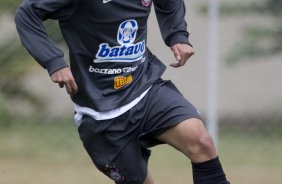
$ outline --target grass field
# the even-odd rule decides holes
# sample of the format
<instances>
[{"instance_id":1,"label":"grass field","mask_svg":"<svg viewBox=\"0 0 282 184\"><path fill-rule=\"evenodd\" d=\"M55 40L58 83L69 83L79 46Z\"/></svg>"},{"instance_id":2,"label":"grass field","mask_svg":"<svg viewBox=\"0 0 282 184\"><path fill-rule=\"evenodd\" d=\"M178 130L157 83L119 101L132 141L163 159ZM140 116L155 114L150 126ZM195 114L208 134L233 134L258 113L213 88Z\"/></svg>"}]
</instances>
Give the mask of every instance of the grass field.
<instances>
[{"instance_id":1,"label":"grass field","mask_svg":"<svg viewBox=\"0 0 282 184\"><path fill-rule=\"evenodd\" d=\"M113 183L108 179L95 168L83 148L76 132L76 128L71 124L35 124L30 123L26 124L18 124L15 126L2 127L0 131L0 184L55 184L59 183L76 184L86 184L91 183L104 184ZM232 184L271 184L280 183L282 178L281 174L282 168L282 157L281 136L268 136L255 133L229 132L220 133L219 148L219 153L227 175ZM162 145L152 149L152 156L150 160L149 167L155 179L156 184L188 183L192 184L191 166L189 161L181 154L175 151L166 145Z\"/></svg>"}]
</instances>

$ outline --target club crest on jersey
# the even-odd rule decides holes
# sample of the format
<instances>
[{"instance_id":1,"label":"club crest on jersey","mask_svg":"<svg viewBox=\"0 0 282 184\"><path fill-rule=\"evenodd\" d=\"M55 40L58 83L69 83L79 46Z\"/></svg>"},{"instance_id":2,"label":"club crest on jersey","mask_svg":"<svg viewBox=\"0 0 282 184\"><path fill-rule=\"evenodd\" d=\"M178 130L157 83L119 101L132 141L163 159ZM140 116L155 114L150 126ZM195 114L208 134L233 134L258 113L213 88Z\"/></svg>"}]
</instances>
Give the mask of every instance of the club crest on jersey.
<instances>
[{"instance_id":1,"label":"club crest on jersey","mask_svg":"<svg viewBox=\"0 0 282 184\"><path fill-rule=\"evenodd\" d=\"M147 7L150 6L150 5L152 1L153 0L141 0L143 6Z\"/></svg>"},{"instance_id":2,"label":"club crest on jersey","mask_svg":"<svg viewBox=\"0 0 282 184\"><path fill-rule=\"evenodd\" d=\"M134 62L140 60L143 56L145 52L145 40L135 43L134 44L135 41L138 29L138 24L136 20L132 19L124 21L120 24L118 29L117 36L117 42L121 45L112 47L107 43L103 43L99 45L99 49L96 55L96 60L95 58L94 63L113 62Z\"/></svg>"},{"instance_id":3,"label":"club crest on jersey","mask_svg":"<svg viewBox=\"0 0 282 184\"><path fill-rule=\"evenodd\" d=\"M136 21L137 20L129 20L122 22L119 27L117 36L117 40L120 45L128 44L132 44L135 41L137 32L138 30L138 25Z\"/></svg>"}]
</instances>

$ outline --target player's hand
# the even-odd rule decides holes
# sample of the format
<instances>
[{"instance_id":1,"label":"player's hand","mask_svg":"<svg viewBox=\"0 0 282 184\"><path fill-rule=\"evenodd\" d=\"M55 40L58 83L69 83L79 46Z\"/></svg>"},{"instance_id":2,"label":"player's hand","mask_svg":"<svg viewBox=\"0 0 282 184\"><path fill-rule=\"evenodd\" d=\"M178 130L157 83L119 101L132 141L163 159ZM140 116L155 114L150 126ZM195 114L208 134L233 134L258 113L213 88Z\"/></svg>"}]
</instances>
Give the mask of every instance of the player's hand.
<instances>
[{"instance_id":1,"label":"player's hand","mask_svg":"<svg viewBox=\"0 0 282 184\"><path fill-rule=\"evenodd\" d=\"M188 59L195 53L193 47L187 44L185 44L177 43L171 47L172 52L173 52L177 62L175 63L171 63L173 64L169 65L175 68L179 68L178 67L184 66Z\"/></svg>"},{"instance_id":2,"label":"player's hand","mask_svg":"<svg viewBox=\"0 0 282 184\"><path fill-rule=\"evenodd\" d=\"M68 94L73 95L78 91L78 88L71 71L69 67L65 67L67 68L63 68L59 70L58 70L51 75L51 79L54 83L58 83L60 88L61 88L65 87Z\"/></svg>"}]
</instances>

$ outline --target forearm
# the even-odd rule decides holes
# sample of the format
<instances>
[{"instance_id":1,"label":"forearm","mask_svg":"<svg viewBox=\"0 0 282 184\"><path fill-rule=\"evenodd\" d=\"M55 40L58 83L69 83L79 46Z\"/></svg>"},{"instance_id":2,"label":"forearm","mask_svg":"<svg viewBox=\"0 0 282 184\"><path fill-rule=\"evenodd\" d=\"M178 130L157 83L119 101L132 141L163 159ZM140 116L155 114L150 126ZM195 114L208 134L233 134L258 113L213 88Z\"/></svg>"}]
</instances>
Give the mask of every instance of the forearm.
<instances>
[{"instance_id":1,"label":"forearm","mask_svg":"<svg viewBox=\"0 0 282 184\"><path fill-rule=\"evenodd\" d=\"M57 11L55 10L65 5L62 3L68 3L67 1L57 0L57 2L54 0L37 1L35 0L25 0L18 8L16 12L15 21L18 33L22 43L35 60L44 68L47 69L50 75L54 72L69 65L64 61L64 53L60 49L56 47L55 43L50 39L45 30L43 23L44 20L55 15L51 13Z\"/></svg>"},{"instance_id":2,"label":"forearm","mask_svg":"<svg viewBox=\"0 0 282 184\"><path fill-rule=\"evenodd\" d=\"M191 45L188 39L189 38L189 34L187 30L187 24L185 20L185 15L186 11L185 6L183 0L171 0L161 1L155 0L154 2L155 10L159 25L163 39L168 46L170 47L175 44L178 43L182 43L189 44Z\"/></svg>"}]
</instances>

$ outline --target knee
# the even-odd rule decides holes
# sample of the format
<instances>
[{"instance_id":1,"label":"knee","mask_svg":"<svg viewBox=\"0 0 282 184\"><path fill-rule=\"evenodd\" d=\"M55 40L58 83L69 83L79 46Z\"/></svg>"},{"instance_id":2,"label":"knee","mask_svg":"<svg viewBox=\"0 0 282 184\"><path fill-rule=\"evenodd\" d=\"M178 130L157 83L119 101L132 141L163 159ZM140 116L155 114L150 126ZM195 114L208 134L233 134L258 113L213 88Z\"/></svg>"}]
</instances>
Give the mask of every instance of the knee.
<instances>
[{"instance_id":1,"label":"knee","mask_svg":"<svg viewBox=\"0 0 282 184\"><path fill-rule=\"evenodd\" d=\"M194 139L196 140L192 146L188 145L190 159L194 162L201 162L215 158L217 156L216 151L211 136L207 133L200 135Z\"/></svg>"},{"instance_id":2,"label":"knee","mask_svg":"<svg viewBox=\"0 0 282 184\"><path fill-rule=\"evenodd\" d=\"M211 152L215 149L214 146L213 141L210 135L206 132L202 133L202 134L197 136L195 141L195 145L196 149L193 151L197 153L195 154L201 154L202 152L202 154L206 153L207 154Z\"/></svg>"},{"instance_id":3,"label":"knee","mask_svg":"<svg viewBox=\"0 0 282 184\"><path fill-rule=\"evenodd\" d=\"M208 160L213 158L217 156L214 144L212 138L207 131L204 126L202 122L195 123L194 128L193 126L193 131L192 135L188 136L190 137L190 141L186 141L185 147L186 152L185 154L194 162L200 162Z\"/></svg>"}]
</instances>

